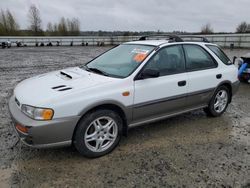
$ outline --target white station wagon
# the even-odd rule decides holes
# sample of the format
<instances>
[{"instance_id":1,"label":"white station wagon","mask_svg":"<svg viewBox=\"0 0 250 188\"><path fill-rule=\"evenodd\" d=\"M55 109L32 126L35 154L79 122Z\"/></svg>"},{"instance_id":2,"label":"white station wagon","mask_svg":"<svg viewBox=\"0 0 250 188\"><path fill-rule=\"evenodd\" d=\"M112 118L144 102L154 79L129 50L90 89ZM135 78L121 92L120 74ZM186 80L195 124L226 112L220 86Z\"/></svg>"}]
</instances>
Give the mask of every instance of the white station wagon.
<instances>
[{"instance_id":1,"label":"white station wagon","mask_svg":"<svg viewBox=\"0 0 250 188\"><path fill-rule=\"evenodd\" d=\"M112 151L117 145L122 135L127 133L128 129L135 126L151 122L197 109L204 109L207 115L216 117L223 114L239 86L237 75L238 70L218 46L210 43L204 39L200 42L188 42L177 36L160 36L166 38L158 40L147 40L151 37L141 37L139 41L128 42L115 47L94 59L85 65L47 73L23 81L17 85L9 102L9 108L15 129L21 139L26 145L37 148L43 148L74 145L81 154L87 157L100 157Z\"/></svg>"}]
</instances>

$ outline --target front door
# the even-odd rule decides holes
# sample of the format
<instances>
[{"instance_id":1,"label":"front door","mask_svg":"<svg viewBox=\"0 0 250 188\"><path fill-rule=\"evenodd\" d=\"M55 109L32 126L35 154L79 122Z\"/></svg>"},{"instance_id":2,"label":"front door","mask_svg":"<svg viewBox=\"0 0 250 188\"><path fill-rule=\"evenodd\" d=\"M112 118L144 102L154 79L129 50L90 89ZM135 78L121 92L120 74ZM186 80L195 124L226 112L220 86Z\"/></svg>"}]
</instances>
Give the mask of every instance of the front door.
<instances>
[{"instance_id":1,"label":"front door","mask_svg":"<svg viewBox=\"0 0 250 188\"><path fill-rule=\"evenodd\" d=\"M186 106L187 84L187 73L185 73L185 62L183 49L181 45L173 45L160 49L147 63L142 70L151 69L159 70L160 76L156 78L140 79L135 81L134 84L135 92L134 96L133 117L133 123L136 123L149 120L150 119L157 118L178 112L179 111L185 110Z\"/></svg>"}]
</instances>

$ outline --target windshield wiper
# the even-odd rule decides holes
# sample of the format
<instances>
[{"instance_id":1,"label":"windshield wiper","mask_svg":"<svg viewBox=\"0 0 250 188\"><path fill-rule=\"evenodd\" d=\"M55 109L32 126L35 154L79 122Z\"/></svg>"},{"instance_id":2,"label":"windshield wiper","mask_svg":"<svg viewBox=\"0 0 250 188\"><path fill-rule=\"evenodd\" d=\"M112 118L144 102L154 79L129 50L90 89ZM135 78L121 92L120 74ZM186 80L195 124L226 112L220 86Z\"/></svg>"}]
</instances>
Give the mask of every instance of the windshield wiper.
<instances>
[{"instance_id":1,"label":"windshield wiper","mask_svg":"<svg viewBox=\"0 0 250 188\"><path fill-rule=\"evenodd\" d=\"M90 68L85 65L86 66L83 66L84 69L90 72L94 72L98 74L104 75L105 76L109 76L109 74L99 69L95 68Z\"/></svg>"}]
</instances>

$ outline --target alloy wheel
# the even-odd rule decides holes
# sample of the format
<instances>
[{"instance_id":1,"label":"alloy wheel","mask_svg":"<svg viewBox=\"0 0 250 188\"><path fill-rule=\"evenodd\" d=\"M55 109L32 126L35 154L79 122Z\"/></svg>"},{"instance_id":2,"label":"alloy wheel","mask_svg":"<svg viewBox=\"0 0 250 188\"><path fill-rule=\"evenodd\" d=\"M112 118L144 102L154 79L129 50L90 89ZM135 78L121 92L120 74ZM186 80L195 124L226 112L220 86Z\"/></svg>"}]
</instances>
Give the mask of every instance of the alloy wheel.
<instances>
[{"instance_id":1,"label":"alloy wheel","mask_svg":"<svg viewBox=\"0 0 250 188\"><path fill-rule=\"evenodd\" d=\"M227 105L228 101L228 95L227 91L223 90L220 90L216 95L214 102L214 110L218 113L220 113L224 111Z\"/></svg>"},{"instance_id":2,"label":"alloy wheel","mask_svg":"<svg viewBox=\"0 0 250 188\"><path fill-rule=\"evenodd\" d=\"M105 117L100 117L91 122L88 126L85 133L84 138L85 146L86 144L87 148L93 152L102 152L108 149L112 146L116 139L118 135L118 127L115 121L110 117L104 116Z\"/></svg>"}]
</instances>

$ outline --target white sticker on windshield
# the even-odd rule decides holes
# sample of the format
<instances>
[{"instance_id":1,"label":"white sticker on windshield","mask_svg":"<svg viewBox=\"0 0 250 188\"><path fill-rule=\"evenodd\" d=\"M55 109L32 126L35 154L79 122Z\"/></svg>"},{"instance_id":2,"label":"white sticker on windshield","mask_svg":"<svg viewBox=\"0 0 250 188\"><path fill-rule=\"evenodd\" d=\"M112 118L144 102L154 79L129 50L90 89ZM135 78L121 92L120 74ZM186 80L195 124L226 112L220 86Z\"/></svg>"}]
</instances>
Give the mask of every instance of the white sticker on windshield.
<instances>
[{"instance_id":1,"label":"white sticker on windshield","mask_svg":"<svg viewBox=\"0 0 250 188\"><path fill-rule=\"evenodd\" d=\"M140 49L134 48L136 49L133 49L131 53L142 54L148 54L149 50Z\"/></svg>"}]
</instances>

